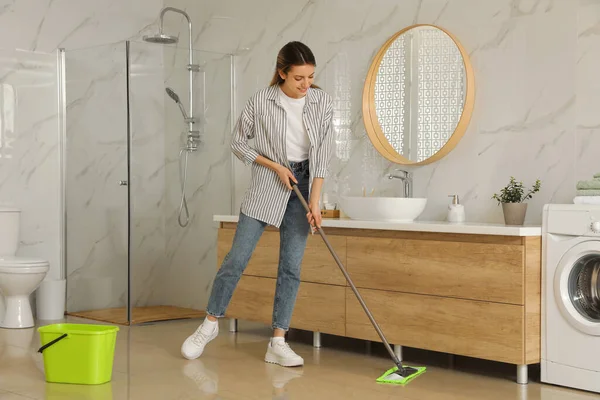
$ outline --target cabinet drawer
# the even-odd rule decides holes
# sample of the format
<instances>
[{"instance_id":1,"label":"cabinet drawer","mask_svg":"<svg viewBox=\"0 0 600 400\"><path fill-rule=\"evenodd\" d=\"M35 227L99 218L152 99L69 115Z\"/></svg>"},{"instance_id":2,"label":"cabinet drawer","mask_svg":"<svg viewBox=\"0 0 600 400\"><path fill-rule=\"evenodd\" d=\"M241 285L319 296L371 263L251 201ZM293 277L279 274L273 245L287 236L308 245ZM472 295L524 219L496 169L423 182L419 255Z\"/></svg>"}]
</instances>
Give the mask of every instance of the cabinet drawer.
<instances>
[{"instance_id":1,"label":"cabinet drawer","mask_svg":"<svg viewBox=\"0 0 600 400\"><path fill-rule=\"evenodd\" d=\"M345 286L346 282L344 277L319 235L309 235L301 269L301 280L305 282L322 283ZM266 230L262 235L243 275L276 278L279 258L279 231ZM235 234L235 229L219 229L218 248L218 259L219 267L230 248ZM346 238L338 236L327 237L343 263L346 258Z\"/></svg>"},{"instance_id":2,"label":"cabinet drawer","mask_svg":"<svg viewBox=\"0 0 600 400\"><path fill-rule=\"evenodd\" d=\"M343 336L345 332L345 287L318 284L302 282L299 289L290 327L312 331L316 331ZM272 321L273 305L276 283L276 279L243 275L234 293L226 314L227 317L260 322L271 326Z\"/></svg>"},{"instance_id":3,"label":"cabinet drawer","mask_svg":"<svg viewBox=\"0 0 600 400\"><path fill-rule=\"evenodd\" d=\"M524 305L523 291L524 273L524 255L523 246L514 244L504 244L385 238L347 237L347 268L356 286L365 288L497 302Z\"/></svg>"},{"instance_id":4,"label":"cabinet drawer","mask_svg":"<svg viewBox=\"0 0 600 400\"><path fill-rule=\"evenodd\" d=\"M365 289L359 289L360 293L389 342L394 344L516 364L524 364L523 337L524 333L523 320L523 306L483 302ZM349 286L346 290L346 336L375 341L381 340Z\"/></svg>"}]
</instances>

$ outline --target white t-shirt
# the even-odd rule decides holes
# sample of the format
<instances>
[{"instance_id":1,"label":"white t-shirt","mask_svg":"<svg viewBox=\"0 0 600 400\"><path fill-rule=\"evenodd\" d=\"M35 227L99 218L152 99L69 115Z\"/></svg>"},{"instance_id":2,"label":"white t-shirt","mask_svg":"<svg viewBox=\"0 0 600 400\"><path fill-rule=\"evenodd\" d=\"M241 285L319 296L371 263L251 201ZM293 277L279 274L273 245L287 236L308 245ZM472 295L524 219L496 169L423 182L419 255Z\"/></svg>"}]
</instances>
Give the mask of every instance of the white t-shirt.
<instances>
[{"instance_id":1,"label":"white t-shirt","mask_svg":"<svg viewBox=\"0 0 600 400\"><path fill-rule=\"evenodd\" d=\"M287 140L286 139L287 156L289 161L298 162L308 159L308 153L310 145L310 139L302 121L303 109L305 104L306 96L299 99L292 98L286 95L279 86L279 94L281 102L281 106L286 110L286 122L287 130L286 134Z\"/></svg>"}]
</instances>

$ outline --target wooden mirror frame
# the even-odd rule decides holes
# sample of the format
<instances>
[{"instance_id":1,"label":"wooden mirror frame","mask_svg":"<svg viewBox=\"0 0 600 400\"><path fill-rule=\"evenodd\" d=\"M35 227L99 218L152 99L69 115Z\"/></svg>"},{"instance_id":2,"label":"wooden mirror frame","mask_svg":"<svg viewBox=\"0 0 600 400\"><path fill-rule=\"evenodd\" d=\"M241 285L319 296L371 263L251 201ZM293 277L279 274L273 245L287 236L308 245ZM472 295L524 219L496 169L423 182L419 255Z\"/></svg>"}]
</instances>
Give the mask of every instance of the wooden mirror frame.
<instances>
[{"instance_id":1,"label":"wooden mirror frame","mask_svg":"<svg viewBox=\"0 0 600 400\"><path fill-rule=\"evenodd\" d=\"M474 78L473 69L467 52L454 35L443 28L430 24L416 24L407 27L393 35L380 49L373 60L367 74L363 91L363 100L362 104L364 125L371 142L379 153L388 160L398 164L416 166L428 164L439 160L451 152L462 138L470 122L474 105ZM391 146L384 134L378 119L375 104L375 89L378 71L382 60L389 48L398 37L409 30L421 26L429 26L440 30L447 34L454 42L459 50L464 64L466 76L466 94L462 113L457 126L445 145L430 157L422 161L412 161L399 153Z\"/></svg>"}]
</instances>

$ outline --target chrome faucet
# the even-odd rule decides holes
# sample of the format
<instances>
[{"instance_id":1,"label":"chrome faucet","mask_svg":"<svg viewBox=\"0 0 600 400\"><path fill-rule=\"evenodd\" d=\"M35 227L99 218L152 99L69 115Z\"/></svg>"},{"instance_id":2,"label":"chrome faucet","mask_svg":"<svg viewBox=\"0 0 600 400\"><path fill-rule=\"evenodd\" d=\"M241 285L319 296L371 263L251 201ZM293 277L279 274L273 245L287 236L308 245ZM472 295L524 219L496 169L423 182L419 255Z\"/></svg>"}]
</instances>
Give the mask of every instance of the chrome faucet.
<instances>
[{"instance_id":1,"label":"chrome faucet","mask_svg":"<svg viewBox=\"0 0 600 400\"><path fill-rule=\"evenodd\" d=\"M404 197L409 198L413 198L413 185L412 174L407 171L398 169L394 171L397 173L391 173L388 175L388 179L400 179L403 183L403 191Z\"/></svg>"}]
</instances>

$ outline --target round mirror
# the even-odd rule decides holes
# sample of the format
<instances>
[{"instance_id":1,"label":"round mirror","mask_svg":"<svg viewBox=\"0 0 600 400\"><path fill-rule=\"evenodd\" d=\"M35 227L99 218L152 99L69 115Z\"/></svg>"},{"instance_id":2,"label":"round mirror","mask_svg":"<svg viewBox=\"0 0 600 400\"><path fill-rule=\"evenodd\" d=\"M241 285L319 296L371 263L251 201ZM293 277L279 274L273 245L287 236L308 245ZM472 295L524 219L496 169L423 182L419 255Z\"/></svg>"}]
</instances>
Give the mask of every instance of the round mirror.
<instances>
[{"instance_id":1,"label":"round mirror","mask_svg":"<svg viewBox=\"0 0 600 400\"><path fill-rule=\"evenodd\" d=\"M470 120L474 101L473 71L465 50L453 36L441 28L431 25L415 25L402 30L387 41L377 54L369 70L363 93L363 114L366 130L373 145L387 160L406 165L422 165L438 160L450 152L462 137Z\"/></svg>"}]
</instances>

